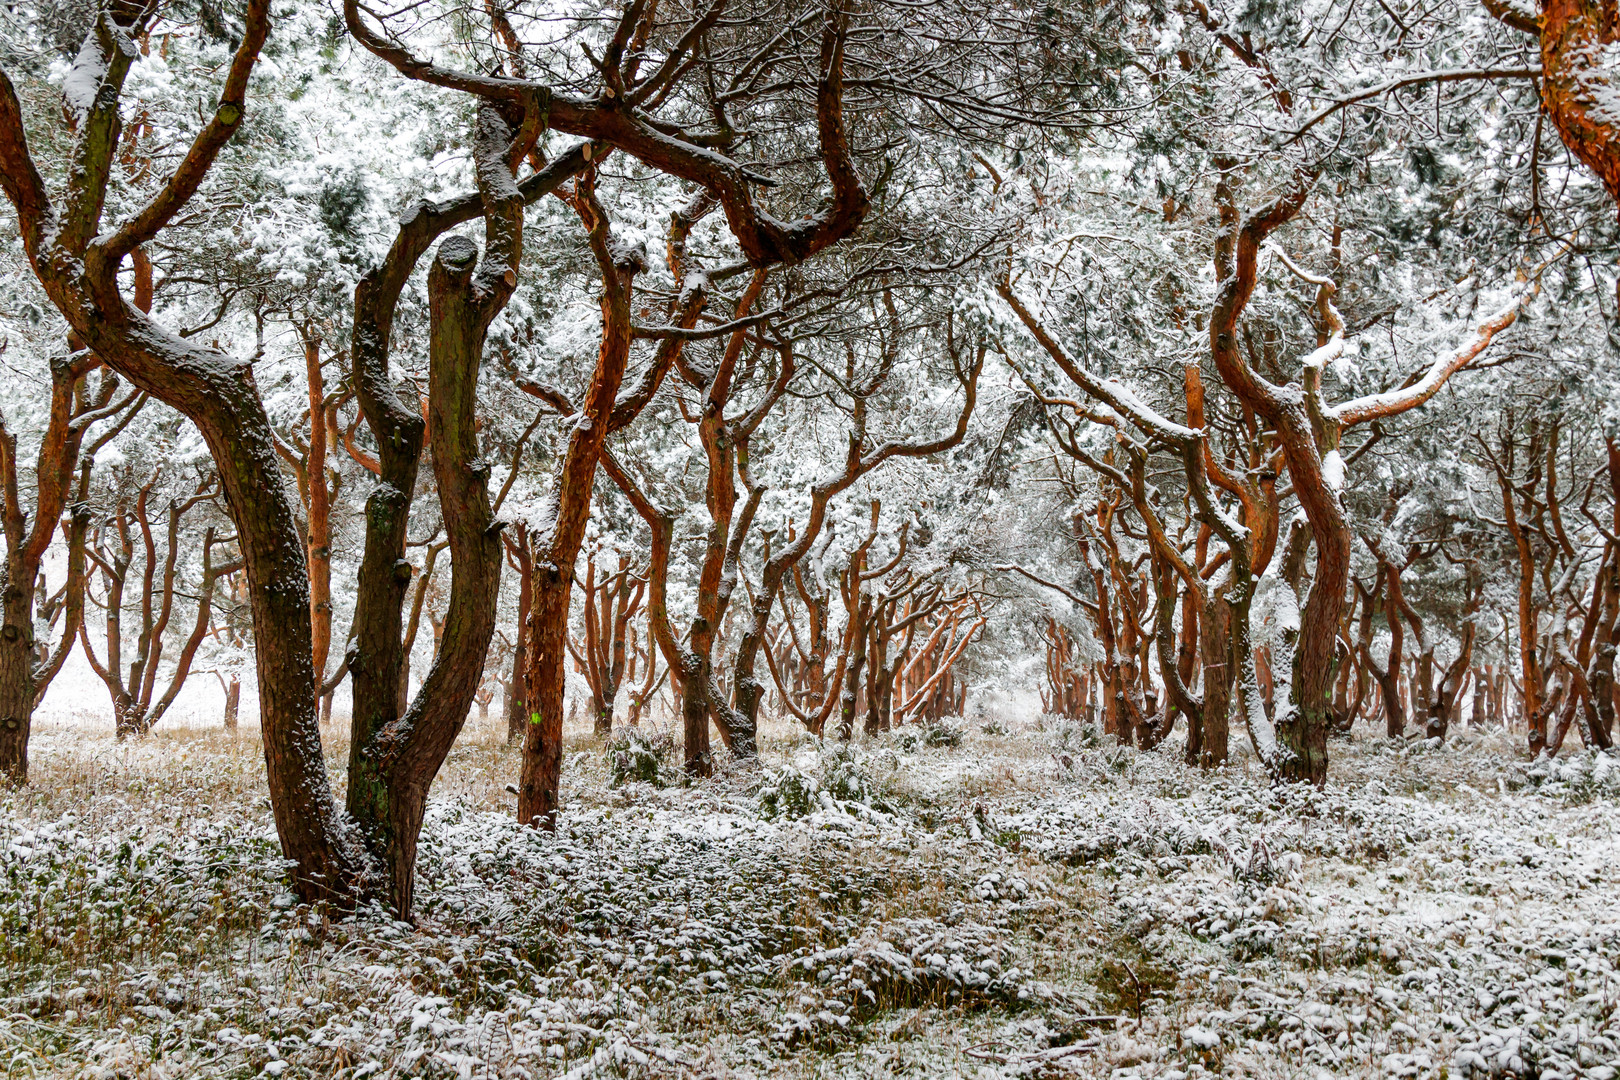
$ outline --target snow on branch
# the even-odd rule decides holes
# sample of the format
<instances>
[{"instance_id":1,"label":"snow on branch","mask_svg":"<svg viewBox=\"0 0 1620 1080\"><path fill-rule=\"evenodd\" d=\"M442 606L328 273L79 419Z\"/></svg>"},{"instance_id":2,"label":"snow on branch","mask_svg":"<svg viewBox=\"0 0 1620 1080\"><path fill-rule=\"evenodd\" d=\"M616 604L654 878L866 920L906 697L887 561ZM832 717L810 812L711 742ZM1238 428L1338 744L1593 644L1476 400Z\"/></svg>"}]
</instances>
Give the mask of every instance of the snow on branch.
<instances>
[{"instance_id":1,"label":"snow on branch","mask_svg":"<svg viewBox=\"0 0 1620 1080\"><path fill-rule=\"evenodd\" d=\"M1537 65L1511 68L1456 68L1424 71L1388 80L1340 98L1316 111L1277 145L1276 149L1282 149L1295 143L1314 127L1345 108L1405 87L1414 85L1488 79L1517 78L1539 79L1543 73L1541 67Z\"/></svg>"},{"instance_id":2,"label":"snow on branch","mask_svg":"<svg viewBox=\"0 0 1620 1080\"><path fill-rule=\"evenodd\" d=\"M1538 290L1535 284L1517 289L1511 300L1480 324L1472 338L1450 355L1437 359L1419 380L1404 388L1361 397L1329 409L1328 415L1342 425L1348 426L1396 415L1422 405L1431 399L1451 376L1466 367L1486 351L1497 336L1516 322L1525 305Z\"/></svg>"},{"instance_id":3,"label":"snow on branch","mask_svg":"<svg viewBox=\"0 0 1620 1080\"><path fill-rule=\"evenodd\" d=\"M1093 397L1103 402L1146 434L1180 445L1195 442L1203 437L1201 432L1164 417L1144 402L1128 387L1116 380L1103 378L1088 370L1052 337L1018 297L1008 281L997 282L998 293L1030 331L1032 335L1071 380Z\"/></svg>"}]
</instances>

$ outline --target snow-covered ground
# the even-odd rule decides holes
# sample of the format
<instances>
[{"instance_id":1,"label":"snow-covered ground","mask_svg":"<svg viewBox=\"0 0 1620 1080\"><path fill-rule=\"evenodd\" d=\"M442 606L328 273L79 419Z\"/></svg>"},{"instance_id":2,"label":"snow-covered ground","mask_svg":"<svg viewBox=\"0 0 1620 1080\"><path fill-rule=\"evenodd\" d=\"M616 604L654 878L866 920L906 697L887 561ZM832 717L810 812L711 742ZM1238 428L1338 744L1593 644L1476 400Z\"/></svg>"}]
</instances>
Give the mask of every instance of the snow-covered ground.
<instances>
[{"instance_id":1,"label":"snow-covered ground","mask_svg":"<svg viewBox=\"0 0 1620 1080\"><path fill-rule=\"evenodd\" d=\"M648 757L576 737L565 769L568 812L555 837L516 826L506 787L517 767L493 720L471 725L440 779L423 839L418 927L375 914L339 921L297 905L280 880L255 737L196 726L120 746L85 712L42 722L32 750L33 786L0 802L0 1052L13 1076L115 1077L972 1076L1254 1076L1613 1077L1620 1064L1620 849L1616 846L1620 761L1584 756L1528 767L1506 736L1467 734L1445 746L1339 742L1326 791L1272 793L1246 756L1214 776L1184 767L1174 746L1147 755L1110 747L1073 722L1010 717L956 731L911 729L845 749L768 730L764 763L689 789ZM328 757L345 753L334 729Z\"/></svg>"}]
</instances>

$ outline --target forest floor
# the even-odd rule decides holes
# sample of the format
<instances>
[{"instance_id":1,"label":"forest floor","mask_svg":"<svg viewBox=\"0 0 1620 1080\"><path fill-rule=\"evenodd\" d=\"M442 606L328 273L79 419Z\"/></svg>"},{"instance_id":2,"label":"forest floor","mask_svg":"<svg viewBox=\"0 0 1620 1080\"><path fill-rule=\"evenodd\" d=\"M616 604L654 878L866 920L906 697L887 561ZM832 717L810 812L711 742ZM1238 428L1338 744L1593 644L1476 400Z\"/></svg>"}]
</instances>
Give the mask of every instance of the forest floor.
<instances>
[{"instance_id":1,"label":"forest floor","mask_svg":"<svg viewBox=\"0 0 1620 1080\"><path fill-rule=\"evenodd\" d=\"M762 763L689 788L646 746L612 752L583 733L568 748L563 826L550 836L514 824L516 758L492 720L470 724L437 783L421 850L418 926L376 912L338 921L296 903L280 871L255 734L177 729L119 745L91 715L43 722L33 742L31 787L0 800L0 1054L7 1077L180 1077L1003 1076L1253 1076L1614 1077L1620 1065L1620 760L1581 754L1531 766L1504 734L1465 733L1443 746L1360 737L1336 744L1326 791L1273 793L1244 754L1210 776L1184 767L1174 746L1144 754L1103 744L1089 728L1048 718L902 731L839 749L770 728ZM336 728L326 746L334 766L347 752Z\"/></svg>"}]
</instances>

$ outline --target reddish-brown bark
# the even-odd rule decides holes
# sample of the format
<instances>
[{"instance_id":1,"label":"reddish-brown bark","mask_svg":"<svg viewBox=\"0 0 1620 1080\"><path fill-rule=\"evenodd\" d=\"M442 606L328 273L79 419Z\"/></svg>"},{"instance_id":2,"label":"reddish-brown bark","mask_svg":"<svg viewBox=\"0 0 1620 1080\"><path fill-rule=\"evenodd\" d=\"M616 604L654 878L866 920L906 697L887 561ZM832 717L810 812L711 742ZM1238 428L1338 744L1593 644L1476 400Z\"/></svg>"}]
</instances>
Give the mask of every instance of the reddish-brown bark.
<instances>
[{"instance_id":1,"label":"reddish-brown bark","mask_svg":"<svg viewBox=\"0 0 1620 1080\"><path fill-rule=\"evenodd\" d=\"M600 737L610 734L617 697L626 669L629 622L640 609L646 586L645 578L631 575L629 558L620 555L617 571L598 583L595 553L587 557L587 569L581 592L584 642L577 646L570 637L568 644L577 664L584 669L592 694L594 733Z\"/></svg>"},{"instance_id":2,"label":"reddish-brown bark","mask_svg":"<svg viewBox=\"0 0 1620 1080\"><path fill-rule=\"evenodd\" d=\"M105 369L93 390L87 384L89 373L99 366L95 356L83 352L51 363L51 394L49 414L36 461L32 510L22 504L17 441L0 417L0 481L6 550L3 624L0 628L0 777L18 784L27 782L27 750L33 712L72 647L82 625L85 577L85 545L89 514L82 491L66 522L61 521L73 491L73 476L88 429L99 420L132 415L141 400L133 394L115 400L120 381ZM63 634L56 648L43 656L34 635L36 590L44 557L60 522L68 545L69 559ZM140 297L150 308L150 292Z\"/></svg>"},{"instance_id":3,"label":"reddish-brown bark","mask_svg":"<svg viewBox=\"0 0 1620 1080\"><path fill-rule=\"evenodd\" d=\"M1620 47L1620 11L1612 0L1542 0L1539 19L1505 18L1512 26L1538 34L1543 72L1541 95L1547 114L1568 149L1596 175L1614 201L1620 202L1620 125L1616 121L1615 101L1620 94L1614 75L1613 51ZM1508 14L1508 6L1500 0L1491 6L1502 16Z\"/></svg>"},{"instance_id":4,"label":"reddish-brown bark","mask_svg":"<svg viewBox=\"0 0 1620 1080\"><path fill-rule=\"evenodd\" d=\"M590 246L604 281L601 302L603 328L596 366L565 446L549 500L549 521L531 523L536 532L524 685L529 724L524 743L518 805L520 822L554 828L560 770L567 627L575 560L584 537L594 478L629 356L631 340L631 293L634 277L643 268L638 258L626 249L612 245L607 214L595 197L593 179L588 172L577 181L573 203L586 228Z\"/></svg>"},{"instance_id":5,"label":"reddish-brown bark","mask_svg":"<svg viewBox=\"0 0 1620 1080\"><path fill-rule=\"evenodd\" d=\"M689 59L724 13L725 4L712 4L647 78L637 80L641 57L629 44L647 33L659 14L658 5L639 1L625 5L615 33L598 66L605 85L602 93L587 97L562 93L524 78L459 71L418 58L397 41L372 29L361 17L358 0L345 0L344 13L349 30L363 46L413 79L467 92L510 106L533 100L543 102L550 127L620 149L659 171L700 186L716 197L749 264L757 268L801 263L850 235L869 211L869 198L854 168L844 115L844 46L849 12L844 0L829 5L822 31L816 85L816 127L821 156L832 190L830 199L816 211L789 219L777 218L758 205L753 188L759 178L749 170L708 145L689 142L639 107L652 99L669 100L669 85L691 69Z\"/></svg>"},{"instance_id":6,"label":"reddish-brown bark","mask_svg":"<svg viewBox=\"0 0 1620 1080\"><path fill-rule=\"evenodd\" d=\"M892 459L928 457L954 448L965 438L976 404L978 383L988 347L982 340L970 342L957 334L954 319L947 317L944 332L945 346L963 390L963 403L953 428L939 438L912 442L886 441L871 447L866 427L866 399L879 391L892 372L892 356L885 356L874 376L858 381L852 368L846 374L846 384L855 392L851 411L855 425L842 471L811 486L810 510L804 525L781 551L767 557L733 661L734 708L728 714L738 752L751 755L756 742L757 712L765 690L757 675L757 657L765 642L769 619L789 571L798 574L799 564L822 534L831 500ZM840 657L838 673L817 691L823 694L819 711L799 709L789 704L789 710L818 735L840 696L833 693L847 665L847 652ZM804 592L807 605L819 608L820 630L812 617L812 671L817 682L824 676L825 651L814 639L824 639L826 609ZM897 335L891 335L891 348L897 347Z\"/></svg>"},{"instance_id":7,"label":"reddish-brown bark","mask_svg":"<svg viewBox=\"0 0 1620 1080\"><path fill-rule=\"evenodd\" d=\"M1342 433L1351 426L1397 415L1426 403L1450 377L1476 359L1517 318L1528 292L1517 293L1509 304L1480 323L1462 347L1438 359L1399 391L1366 397L1331 408L1322 400L1321 381L1324 352L1343 340L1343 323L1332 303L1336 288L1331 280L1306 273L1285 259L1285 266L1316 289L1320 348L1303 367L1299 386L1275 386L1253 369L1238 347L1239 323L1257 284L1258 254L1271 235L1300 212L1311 189L1308 177L1301 176L1292 189L1251 214L1238 216L1230 189L1224 186L1218 200L1236 233L1235 243L1218 251L1217 277L1223 282L1209 320L1209 341L1216 367L1227 387L1274 430L1298 501L1305 514L1316 551L1314 570L1293 650L1293 684L1288 707L1276 729L1283 753L1274 766L1281 779L1325 783L1327 763L1327 735L1332 723L1332 693L1338 653L1338 632L1349 577L1351 533L1337 489L1326 465L1329 455L1338 456Z\"/></svg>"}]
</instances>

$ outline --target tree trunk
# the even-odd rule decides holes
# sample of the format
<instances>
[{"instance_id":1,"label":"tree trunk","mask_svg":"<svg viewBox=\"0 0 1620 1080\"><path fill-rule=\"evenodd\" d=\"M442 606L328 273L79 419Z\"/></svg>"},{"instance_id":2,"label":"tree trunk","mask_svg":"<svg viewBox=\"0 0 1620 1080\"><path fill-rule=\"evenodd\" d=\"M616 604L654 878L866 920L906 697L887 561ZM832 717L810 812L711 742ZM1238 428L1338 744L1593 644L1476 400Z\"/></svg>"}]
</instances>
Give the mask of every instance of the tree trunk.
<instances>
[{"instance_id":1,"label":"tree trunk","mask_svg":"<svg viewBox=\"0 0 1620 1080\"><path fill-rule=\"evenodd\" d=\"M688 649L681 651L679 665L676 669L681 687L684 749L684 765L687 775L699 778L713 776L713 763L710 738L710 697L711 677L710 660L694 650ZM698 628L698 619L693 624L694 633Z\"/></svg>"},{"instance_id":2,"label":"tree trunk","mask_svg":"<svg viewBox=\"0 0 1620 1080\"><path fill-rule=\"evenodd\" d=\"M330 503L326 466L327 438L324 382L321 368L320 337L306 334L303 339L310 412L310 435L306 469L308 490L306 551L309 576L312 632L312 665L318 684L325 681L332 634ZM323 712L329 714L329 703L323 703Z\"/></svg>"},{"instance_id":3,"label":"tree trunk","mask_svg":"<svg viewBox=\"0 0 1620 1080\"><path fill-rule=\"evenodd\" d=\"M515 535L508 545L508 551L517 568L518 607L510 682L506 684L504 706L507 723L508 744L522 740L528 719L524 704L522 689L527 654L529 612L532 599L532 558L528 543L527 527L522 523L516 523L511 530Z\"/></svg>"},{"instance_id":4,"label":"tree trunk","mask_svg":"<svg viewBox=\"0 0 1620 1080\"><path fill-rule=\"evenodd\" d=\"M867 625L871 612L872 600L869 594L857 593L858 599L851 612L852 624L848 631L853 643L853 650L840 700L839 738L844 741L851 740L862 672L867 659L868 638ZM852 561L849 571L858 582L853 586L857 591L860 571L859 564Z\"/></svg>"},{"instance_id":5,"label":"tree trunk","mask_svg":"<svg viewBox=\"0 0 1620 1080\"><path fill-rule=\"evenodd\" d=\"M610 223L594 194L594 176L589 171L576 180L574 204L588 231L591 248L603 275L602 334L596 366L577 421L570 432L550 497L552 519L536 528L547 542L534 552L534 593L529 616L529 654L524 679L528 723L524 744L518 806L519 821L545 828L555 828L560 773L568 612L575 563L583 540L596 472L628 360L631 337L631 289L642 264L627 247L610 246Z\"/></svg>"},{"instance_id":6,"label":"tree trunk","mask_svg":"<svg viewBox=\"0 0 1620 1080\"><path fill-rule=\"evenodd\" d=\"M474 242L455 235L442 242L428 276L430 315L428 422L432 435L434 475L452 564L450 593L440 646L417 696L399 720L375 731L351 761L358 766L351 774L349 805L368 847L387 869L391 902L401 920L411 918L417 843L430 785L465 722L479 685L494 628L500 576L501 544L488 493L489 465L479 452L476 428L478 374L489 324L512 296L520 254L524 203L506 159L512 131L495 110L486 106L479 112L475 154L480 194L485 206L486 253L481 263Z\"/></svg>"},{"instance_id":7,"label":"tree trunk","mask_svg":"<svg viewBox=\"0 0 1620 1080\"><path fill-rule=\"evenodd\" d=\"M567 655L566 640L572 570L571 563L566 570L537 557L529 613L529 627L524 676L529 713L524 742L518 820L548 828L554 828L561 766L564 697Z\"/></svg>"},{"instance_id":8,"label":"tree trunk","mask_svg":"<svg viewBox=\"0 0 1620 1080\"><path fill-rule=\"evenodd\" d=\"M272 430L253 381L252 366L179 337L127 302L118 289L118 271L129 251L157 234L187 202L243 116L248 77L268 32L270 13L266 0L250 0L244 15L244 28L213 115L196 137L186 159L152 203L121 230L96 244L107 165L117 144L119 93L134 56L114 47L111 34L100 45L105 74L95 104L85 119L81 142L89 158L85 184L71 190L62 218L69 227L47 229L43 222L57 219L37 178L24 190L11 190L31 264L54 305L96 356L138 386L192 419L216 462L244 558L254 625L268 786L283 853L291 862L294 887L305 900L353 901L362 870L330 792L317 723L306 573L295 518L282 490ZM0 75L0 143L27 157L17 119L20 113L10 82Z\"/></svg>"},{"instance_id":9,"label":"tree trunk","mask_svg":"<svg viewBox=\"0 0 1620 1080\"><path fill-rule=\"evenodd\" d=\"M1293 659L1293 708L1278 727L1278 739L1288 752L1281 771L1285 779L1324 785L1327 771L1327 737L1332 721L1332 687L1337 659L1337 631L1349 577L1352 538L1337 493L1323 480L1321 460L1306 442L1308 427L1297 433L1295 453L1289 454L1287 440L1284 446L1296 492L1306 508L1318 552Z\"/></svg>"},{"instance_id":10,"label":"tree trunk","mask_svg":"<svg viewBox=\"0 0 1620 1080\"><path fill-rule=\"evenodd\" d=\"M269 422L251 386L237 383L219 388L216 407L196 410L192 417L210 444L236 525L250 592L261 716L271 801L284 855L295 863L294 882L305 900L351 896L359 882L360 870L342 837L344 831L331 796L321 752L303 547L277 473Z\"/></svg>"},{"instance_id":11,"label":"tree trunk","mask_svg":"<svg viewBox=\"0 0 1620 1080\"><path fill-rule=\"evenodd\" d=\"M1385 665L1380 668L1369 656L1363 657L1378 683L1384 705L1386 724L1386 736L1392 740L1404 737L1406 722L1406 709L1402 698L1400 685L1404 671L1404 628L1401 619L1401 591L1399 571L1392 565L1381 558L1380 572L1384 585L1384 604L1386 621L1391 637L1390 649Z\"/></svg>"},{"instance_id":12,"label":"tree trunk","mask_svg":"<svg viewBox=\"0 0 1620 1080\"><path fill-rule=\"evenodd\" d=\"M350 355L358 401L378 446L378 478L366 501L366 528L353 617L354 641L350 670L352 700L347 809L350 817L373 830L367 846L375 852L386 847L387 794L384 764L376 755L377 740L403 716L407 699L408 659L403 643L404 605L414 571L406 558L409 519L426 426L419 410L405 405L388 372L388 352L394 308L401 287L436 233L428 229L429 218L419 213L408 218L383 265L365 275L356 287L354 336Z\"/></svg>"},{"instance_id":13,"label":"tree trunk","mask_svg":"<svg viewBox=\"0 0 1620 1080\"><path fill-rule=\"evenodd\" d=\"M760 648L770 646L764 642L766 630L786 566L773 573L772 562L767 553L761 587L754 597L749 610L749 619L743 631L732 665L732 678L736 702L735 713L743 719L739 735L752 741L753 733L757 731L757 719L764 686L757 676L757 660Z\"/></svg>"},{"instance_id":14,"label":"tree trunk","mask_svg":"<svg viewBox=\"0 0 1620 1080\"><path fill-rule=\"evenodd\" d=\"M1513 5L1498 0L1485 6L1516 27L1539 35L1543 71L1542 96L1548 114L1568 149L1594 172L1614 202L1620 202L1620 128L1606 102L1614 91L1612 68L1605 59L1620 37L1620 27L1612 4L1596 0L1544 0L1538 25L1534 15L1519 15Z\"/></svg>"},{"instance_id":15,"label":"tree trunk","mask_svg":"<svg viewBox=\"0 0 1620 1080\"><path fill-rule=\"evenodd\" d=\"M4 614L4 623L0 630L0 771L9 782L20 785L27 781L28 743L35 700L33 618L34 576L23 572L19 559L9 559L7 579L2 583L4 599L0 609Z\"/></svg>"},{"instance_id":16,"label":"tree trunk","mask_svg":"<svg viewBox=\"0 0 1620 1080\"><path fill-rule=\"evenodd\" d=\"M119 381L109 371L104 372L96 393L83 395L85 401L77 403L75 391L98 360L82 357L76 362L55 358L51 364L51 392L49 417L35 466L35 503L31 513L19 503L17 439L0 418L0 470L6 552L0 584L4 597L0 604L4 620L0 627L0 780L18 785L26 783L32 715L51 680L57 674L82 626L85 538L89 517L88 507L75 506L66 530L69 549L67 624L56 654L41 661L36 654L34 606L41 565L66 506L84 433L95 417L113 415L121 406L109 406Z\"/></svg>"},{"instance_id":17,"label":"tree trunk","mask_svg":"<svg viewBox=\"0 0 1620 1080\"><path fill-rule=\"evenodd\" d=\"M1200 642L1203 658L1203 707L1201 711L1201 735L1196 752L1196 763L1206 769L1226 763L1229 751L1229 729L1233 673L1232 610L1228 595L1229 585L1210 587L1200 628ZM1189 743L1189 758L1195 752Z\"/></svg>"}]
</instances>

